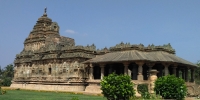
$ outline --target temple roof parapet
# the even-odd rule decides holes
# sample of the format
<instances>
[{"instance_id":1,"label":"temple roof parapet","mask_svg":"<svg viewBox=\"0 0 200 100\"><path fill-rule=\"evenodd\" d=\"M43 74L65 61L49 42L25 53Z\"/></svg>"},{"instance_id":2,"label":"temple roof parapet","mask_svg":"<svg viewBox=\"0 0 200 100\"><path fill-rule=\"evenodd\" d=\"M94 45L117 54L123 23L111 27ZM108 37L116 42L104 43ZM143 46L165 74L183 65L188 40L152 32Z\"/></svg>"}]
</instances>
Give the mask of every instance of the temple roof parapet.
<instances>
[{"instance_id":1,"label":"temple roof parapet","mask_svg":"<svg viewBox=\"0 0 200 100\"><path fill-rule=\"evenodd\" d=\"M88 54L81 52L77 52L73 53L64 53L59 57L62 58L73 58L77 57L82 58L94 58L96 56L93 54Z\"/></svg>"},{"instance_id":2,"label":"temple roof parapet","mask_svg":"<svg viewBox=\"0 0 200 100\"><path fill-rule=\"evenodd\" d=\"M116 51L132 50L137 50L150 52L148 51L163 51L173 54L175 54L175 50L171 47L170 43L162 45L163 46L155 46L154 44L150 45L149 44L146 48L143 44L136 45L132 45L129 43L124 43L122 42L113 47L110 47L109 49L111 52Z\"/></svg>"},{"instance_id":3,"label":"temple roof parapet","mask_svg":"<svg viewBox=\"0 0 200 100\"><path fill-rule=\"evenodd\" d=\"M101 55L102 54L109 53L111 51L106 47L102 49L98 49L96 50L97 54Z\"/></svg>"},{"instance_id":4,"label":"temple roof parapet","mask_svg":"<svg viewBox=\"0 0 200 100\"><path fill-rule=\"evenodd\" d=\"M64 50L77 50L90 51L96 51L96 47L93 43L90 47L89 45L85 46L80 45L74 46L65 46L61 49Z\"/></svg>"}]
</instances>

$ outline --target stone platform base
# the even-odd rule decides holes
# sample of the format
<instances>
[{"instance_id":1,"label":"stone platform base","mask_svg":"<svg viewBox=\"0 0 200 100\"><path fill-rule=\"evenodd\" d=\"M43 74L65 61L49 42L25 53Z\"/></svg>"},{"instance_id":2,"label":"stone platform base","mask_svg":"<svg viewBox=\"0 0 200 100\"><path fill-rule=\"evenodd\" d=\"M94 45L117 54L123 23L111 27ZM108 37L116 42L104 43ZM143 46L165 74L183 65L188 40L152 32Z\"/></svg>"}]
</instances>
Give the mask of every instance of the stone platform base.
<instances>
[{"instance_id":1,"label":"stone platform base","mask_svg":"<svg viewBox=\"0 0 200 100\"><path fill-rule=\"evenodd\" d=\"M103 91L99 88L102 88L99 86L87 86L85 90L85 92L97 93L101 93Z\"/></svg>"},{"instance_id":2,"label":"stone platform base","mask_svg":"<svg viewBox=\"0 0 200 100\"><path fill-rule=\"evenodd\" d=\"M46 90L53 91L51 90L56 91L58 90L59 91L85 91L85 86L83 85L51 85L37 84L22 84L14 83L9 87L14 88L26 89L35 90Z\"/></svg>"}]
</instances>

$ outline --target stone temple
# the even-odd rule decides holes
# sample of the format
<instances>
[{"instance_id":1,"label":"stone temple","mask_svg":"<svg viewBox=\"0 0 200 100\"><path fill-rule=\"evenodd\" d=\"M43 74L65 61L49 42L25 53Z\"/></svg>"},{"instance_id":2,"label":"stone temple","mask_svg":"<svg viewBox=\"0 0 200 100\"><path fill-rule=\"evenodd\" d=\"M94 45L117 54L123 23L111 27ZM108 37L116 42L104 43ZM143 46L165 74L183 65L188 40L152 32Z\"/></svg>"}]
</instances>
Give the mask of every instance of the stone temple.
<instances>
[{"instance_id":1,"label":"stone temple","mask_svg":"<svg viewBox=\"0 0 200 100\"><path fill-rule=\"evenodd\" d=\"M170 74L174 74L175 76L183 78L186 82L188 89L188 93L195 94L194 71L197 66L194 64L179 57L175 56L175 50L168 44L161 46L149 45L146 47L142 44L137 45L133 45L129 43L120 43L115 46L98 50L94 44L85 46L75 45L74 39L68 37L60 36L59 31L59 27L58 23L54 22L49 18L47 17L46 8L44 13L37 21L32 30L24 42L24 47L22 51L18 54L16 56L14 63L15 64L14 71L14 77L12 81L11 87L17 88L37 90L70 91L83 91L95 93L101 93L100 86L100 82L103 76L107 76L111 73L115 72L117 74L125 74L131 76L132 82L136 84L133 88L137 89L137 84L149 84L150 89L152 89L152 85L149 79L151 70L157 70L158 72L155 76L159 77Z\"/></svg>"}]
</instances>

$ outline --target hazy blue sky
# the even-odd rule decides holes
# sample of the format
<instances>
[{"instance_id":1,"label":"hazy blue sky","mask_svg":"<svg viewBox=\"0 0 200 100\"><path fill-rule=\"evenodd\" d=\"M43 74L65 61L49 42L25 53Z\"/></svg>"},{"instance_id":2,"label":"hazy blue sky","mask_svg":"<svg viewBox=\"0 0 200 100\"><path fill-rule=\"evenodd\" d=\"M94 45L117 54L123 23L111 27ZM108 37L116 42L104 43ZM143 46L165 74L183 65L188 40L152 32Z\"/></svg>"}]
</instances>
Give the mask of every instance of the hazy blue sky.
<instances>
[{"instance_id":1,"label":"hazy blue sky","mask_svg":"<svg viewBox=\"0 0 200 100\"><path fill-rule=\"evenodd\" d=\"M132 44L137 44L141 43L146 46L149 44L161 45L171 43L172 47L176 50L176 55L191 62L196 63L200 58L200 0L0 0L0 66L4 67L14 61L15 55L21 52L23 48L23 43L25 39L29 34L36 22L38 18L42 16L44 11L44 8L47 7L47 11L48 17L55 21L59 24L60 28L60 35L69 37L75 39L76 45L80 45L95 44L97 48L101 49L101 48L113 46L121 42L129 42Z\"/></svg>"}]
</instances>

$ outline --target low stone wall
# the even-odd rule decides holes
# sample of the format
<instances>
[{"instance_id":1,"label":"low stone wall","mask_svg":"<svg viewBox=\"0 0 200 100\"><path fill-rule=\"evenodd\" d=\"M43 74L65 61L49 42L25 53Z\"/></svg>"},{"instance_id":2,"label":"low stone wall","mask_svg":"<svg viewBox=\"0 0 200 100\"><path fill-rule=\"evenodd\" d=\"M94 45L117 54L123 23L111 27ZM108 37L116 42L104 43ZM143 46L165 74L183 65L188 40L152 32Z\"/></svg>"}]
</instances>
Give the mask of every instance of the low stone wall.
<instances>
[{"instance_id":1,"label":"low stone wall","mask_svg":"<svg viewBox=\"0 0 200 100\"><path fill-rule=\"evenodd\" d=\"M37 90L41 91L39 90L54 91L61 91L65 92L74 91L81 92L81 91L89 93L92 93L101 94L102 90L99 88L101 88L100 83L101 80L90 80L86 82L88 83L88 85L84 84L78 84L74 83L74 84L65 83L45 84L34 82L30 82L26 84L24 83L12 83L10 87L13 88L27 89L32 90ZM196 95L200 94L200 86L195 84L196 83L186 82L187 90L188 88L188 93L191 95ZM149 86L147 87L150 87L149 83L149 81L147 80L140 81L136 80L132 80L133 84L134 82L134 87L133 87L136 91L136 96L141 96L137 91L137 86L140 84L148 84Z\"/></svg>"},{"instance_id":2,"label":"low stone wall","mask_svg":"<svg viewBox=\"0 0 200 100\"><path fill-rule=\"evenodd\" d=\"M14 83L9 87L14 88L28 89L33 90L43 90L58 91L84 91L85 90L85 86L83 85L74 85L76 84L70 85L72 84L66 85L52 85L38 84L24 84Z\"/></svg>"}]
</instances>

